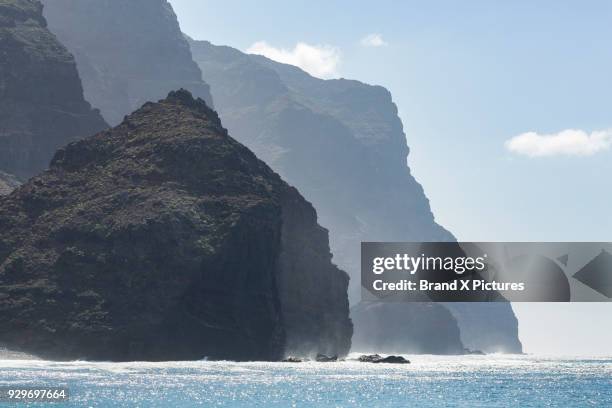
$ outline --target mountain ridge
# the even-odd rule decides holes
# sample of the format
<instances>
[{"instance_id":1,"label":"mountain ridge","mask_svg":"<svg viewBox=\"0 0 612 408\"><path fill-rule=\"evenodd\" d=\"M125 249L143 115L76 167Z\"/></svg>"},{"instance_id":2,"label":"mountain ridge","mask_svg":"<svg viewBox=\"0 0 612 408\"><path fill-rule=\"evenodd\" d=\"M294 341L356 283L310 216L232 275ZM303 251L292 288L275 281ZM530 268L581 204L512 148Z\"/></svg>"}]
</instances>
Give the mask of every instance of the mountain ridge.
<instances>
[{"instance_id":1,"label":"mountain ridge","mask_svg":"<svg viewBox=\"0 0 612 408\"><path fill-rule=\"evenodd\" d=\"M0 58L0 135L0 169L21 179L25 179L47 168L50 159L59 147L78 138L91 135L107 127L101 115L86 102L74 58L49 30L42 14L42 6L38 1L26 0L1 0L0 5L0 48L3 52Z\"/></svg>"}]
</instances>

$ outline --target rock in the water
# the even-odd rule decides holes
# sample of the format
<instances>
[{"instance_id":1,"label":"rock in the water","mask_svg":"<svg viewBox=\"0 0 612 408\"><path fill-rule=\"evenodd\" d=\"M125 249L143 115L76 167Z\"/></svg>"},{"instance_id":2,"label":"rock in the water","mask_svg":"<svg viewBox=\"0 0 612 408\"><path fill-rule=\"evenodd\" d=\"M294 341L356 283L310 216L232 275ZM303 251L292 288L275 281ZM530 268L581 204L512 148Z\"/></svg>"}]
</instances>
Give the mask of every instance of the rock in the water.
<instances>
[{"instance_id":1,"label":"rock in the water","mask_svg":"<svg viewBox=\"0 0 612 408\"><path fill-rule=\"evenodd\" d=\"M317 354L315 360L318 362L334 362L338 361L338 356L336 355L330 356L323 354Z\"/></svg>"},{"instance_id":2,"label":"rock in the water","mask_svg":"<svg viewBox=\"0 0 612 408\"><path fill-rule=\"evenodd\" d=\"M192 94L205 100L210 107L212 102L208 85L203 81L201 71L192 59L189 46L182 34L175 14L169 2L165 0L44 0L44 13L49 22L50 29L75 56L87 99L95 107L100 109L105 119L112 125L116 125L128 114L146 102L163 98L169 91L180 88L188 89Z\"/></svg>"},{"instance_id":3,"label":"rock in the water","mask_svg":"<svg viewBox=\"0 0 612 408\"><path fill-rule=\"evenodd\" d=\"M303 360L299 358L295 357L289 357L284 359L283 358L282 362L293 363L299 363L303 362Z\"/></svg>"},{"instance_id":4,"label":"rock in the water","mask_svg":"<svg viewBox=\"0 0 612 408\"><path fill-rule=\"evenodd\" d=\"M17 179L17 178L9 174L0 171L0 196L9 194L17 187L21 184Z\"/></svg>"},{"instance_id":5,"label":"rock in the water","mask_svg":"<svg viewBox=\"0 0 612 408\"><path fill-rule=\"evenodd\" d=\"M383 357L378 354L374 354L372 355L363 355L358 358L358 361L362 362L375 363L401 364L409 364L410 361L401 356L396 356L392 355L385 357Z\"/></svg>"},{"instance_id":6,"label":"rock in the water","mask_svg":"<svg viewBox=\"0 0 612 408\"><path fill-rule=\"evenodd\" d=\"M411 362L410 361L401 356L395 356L391 355L371 362L375 363L379 363L398 364L408 364Z\"/></svg>"},{"instance_id":7,"label":"rock in the water","mask_svg":"<svg viewBox=\"0 0 612 408\"><path fill-rule=\"evenodd\" d=\"M349 351L352 326L348 316L347 275L332 264L325 230L317 224L315 209L249 150L230 137L214 112L201 100L194 100L187 91L177 91L158 103L147 103L117 127L59 150L49 169L0 201L0 345L52 359L133 360L222 359L245 360L279 360L296 348L304 352L345 354Z\"/></svg>"},{"instance_id":8,"label":"rock in the water","mask_svg":"<svg viewBox=\"0 0 612 408\"><path fill-rule=\"evenodd\" d=\"M361 355L358 359L358 361L363 362L373 362L382 359L382 358L383 357L378 354L373 354L369 355Z\"/></svg>"},{"instance_id":9,"label":"rock in the water","mask_svg":"<svg viewBox=\"0 0 612 408\"><path fill-rule=\"evenodd\" d=\"M101 116L84 100L82 88L73 57L47 28L40 2L33 0L0 0L0 169L23 179L27 178L47 168L53 155L58 148L81 137L90 136L107 127Z\"/></svg>"},{"instance_id":10,"label":"rock in the water","mask_svg":"<svg viewBox=\"0 0 612 408\"><path fill-rule=\"evenodd\" d=\"M464 347L460 339L460 333L457 322L446 308L436 303L423 303L375 302L363 301L351 309L351 315L355 328L355 332L352 343L354 351L377 352L399 354L449 354L454 355L463 354Z\"/></svg>"}]
</instances>

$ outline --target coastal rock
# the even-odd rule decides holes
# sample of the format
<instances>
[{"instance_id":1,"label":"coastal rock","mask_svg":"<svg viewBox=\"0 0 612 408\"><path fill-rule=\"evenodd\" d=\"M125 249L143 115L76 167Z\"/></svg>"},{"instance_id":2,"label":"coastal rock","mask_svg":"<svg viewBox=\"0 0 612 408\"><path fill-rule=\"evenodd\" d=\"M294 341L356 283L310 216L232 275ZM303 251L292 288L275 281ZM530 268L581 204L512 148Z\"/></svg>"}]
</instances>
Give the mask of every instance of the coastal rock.
<instances>
[{"instance_id":1,"label":"coastal rock","mask_svg":"<svg viewBox=\"0 0 612 408\"><path fill-rule=\"evenodd\" d=\"M81 137L89 136L107 127L99 112L93 110L83 97L83 92L73 57L47 28L47 23L43 17L41 4L34 0L0 0L0 170L25 179L47 168L53 155L58 148Z\"/></svg>"},{"instance_id":2,"label":"coastal rock","mask_svg":"<svg viewBox=\"0 0 612 408\"><path fill-rule=\"evenodd\" d=\"M372 355L363 355L358 358L358 361L362 362L373 363L401 364L409 364L410 361L401 356L396 356L392 355L385 357L383 357L378 354L374 354Z\"/></svg>"},{"instance_id":3,"label":"coastal rock","mask_svg":"<svg viewBox=\"0 0 612 408\"><path fill-rule=\"evenodd\" d=\"M373 362L382 359L382 358L383 357L378 354L373 354L369 355L361 355L358 359L358 361L363 362Z\"/></svg>"},{"instance_id":4,"label":"coastal rock","mask_svg":"<svg viewBox=\"0 0 612 408\"><path fill-rule=\"evenodd\" d=\"M180 88L188 89L195 96L204 99L208 105L213 106L208 86L202 79L201 71L192 59L190 49L180 30L177 18L169 2L164 0L43 0L45 16L49 22L50 29L75 56L87 99L95 107L100 109L105 119L113 126L122 121L123 117L138 108L147 101L162 99L169 91Z\"/></svg>"},{"instance_id":5,"label":"coastal rock","mask_svg":"<svg viewBox=\"0 0 612 408\"><path fill-rule=\"evenodd\" d=\"M0 171L0 196L6 195L13 191L17 187L21 184L17 179L17 178L9 174Z\"/></svg>"},{"instance_id":6,"label":"coastal rock","mask_svg":"<svg viewBox=\"0 0 612 408\"><path fill-rule=\"evenodd\" d=\"M299 363L303 362L303 360L299 358L295 357L289 357L284 359L283 358L282 362L293 363Z\"/></svg>"},{"instance_id":7,"label":"coastal rock","mask_svg":"<svg viewBox=\"0 0 612 408\"><path fill-rule=\"evenodd\" d=\"M296 67L275 62L262 56L248 55L230 47L213 45L209 41L190 41L192 53L211 89L219 114L232 134L265 161L287 181L298 188L317 210L321 224L330 230L330 242L335 262L351 276L349 296L353 305L360 300L360 241L455 241L453 235L436 223L422 187L412 175L406 163L409 150L401 121L389 91L384 88L346 79L324 80L313 77ZM445 315L451 332L458 324L466 339L480 336L484 330L490 338L502 345L519 343L511 304L504 303L479 327L474 326L466 314ZM419 335L420 331L431 332L431 321L440 322L440 307L424 308L410 304L393 306L393 317L403 309L407 320L425 325L415 325L400 332L404 336L390 342L400 342L405 339L409 348L430 349L429 338ZM369 332L392 320L384 314L372 319L376 326L356 325L357 339L366 338ZM458 354L463 349L452 335L444 348ZM488 307L479 303L467 306L478 316ZM431 319L414 320L413 315L434 312ZM422 348L414 342L418 339L423 340ZM352 313L359 313L362 308L353 308ZM434 334L440 343L444 337ZM382 312L388 307L383 305L378 310ZM387 353L392 350L375 349ZM395 332L391 327L387 335Z\"/></svg>"},{"instance_id":8,"label":"coastal rock","mask_svg":"<svg viewBox=\"0 0 612 408\"><path fill-rule=\"evenodd\" d=\"M347 354L352 331L347 296L348 276L331 263L326 230L316 224L316 210L254 154L229 136L214 111L182 89L157 103L148 103L124 120L119 126L59 150L49 169L0 201L0 345L13 350L27 352L51 359L130 360L181 360L186 359L279 360L296 349L309 354L324 353Z\"/></svg>"},{"instance_id":9,"label":"coastal rock","mask_svg":"<svg viewBox=\"0 0 612 408\"><path fill-rule=\"evenodd\" d=\"M397 364L410 364L410 361L401 356L396 356L390 355L392 356L389 356L372 361L374 363L378 363Z\"/></svg>"}]
</instances>

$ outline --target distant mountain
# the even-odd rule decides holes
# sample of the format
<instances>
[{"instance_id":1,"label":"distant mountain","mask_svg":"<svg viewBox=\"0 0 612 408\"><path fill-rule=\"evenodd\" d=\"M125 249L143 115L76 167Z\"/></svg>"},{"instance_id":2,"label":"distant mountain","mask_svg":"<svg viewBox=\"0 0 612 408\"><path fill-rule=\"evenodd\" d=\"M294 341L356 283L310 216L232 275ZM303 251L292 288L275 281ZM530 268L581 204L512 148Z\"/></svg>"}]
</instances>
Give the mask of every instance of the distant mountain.
<instances>
[{"instance_id":1,"label":"distant mountain","mask_svg":"<svg viewBox=\"0 0 612 408\"><path fill-rule=\"evenodd\" d=\"M216 46L206 41L190 41L193 55L211 88L217 109L226 126L236 138L250 148L291 184L296 186L317 209L321 224L330 230L330 240L334 261L351 275L349 297L354 304L360 299L359 275L360 241L454 241L453 235L436 223L423 189L410 172L407 162L409 152L403 127L390 93L384 88L346 79L322 80L313 77L296 67L275 62L262 56L248 55L230 47ZM405 304L406 319L416 322L413 327L414 339L404 338L406 342L414 345L420 339L418 331L429 331L431 327L417 327L424 319L414 319L416 313L436 313L430 317L437 322L447 320L451 326L456 318L462 331L480 332L508 324L508 329L495 340L515 344L519 340L511 305L505 304L498 308L499 325L490 326L490 319L470 319L470 325L463 326L463 314L445 314L439 311L445 306L426 308ZM352 308L356 340L362 336L373 313L381 313L379 318L392 324L383 312L387 308L395 317L399 306L370 306ZM448 349L457 350L459 340L449 337ZM463 338L466 347L475 348L467 333ZM467 306L477 309L481 305L474 304Z\"/></svg>"},{"instance_id":2,"label":"distant mountain","mask_svg":"<svg viewBox=\"0 0 612 408\"><path fill-rule=\"evenodd\" d=\"M103 115L111 125L116 125L128 114L146 102L161 99L170 91L181 87L188 89L195 95L202 98L212 107L212 101L208 86L202 79L201 72L192 59L189 46L183 37L176 17L170 4L165 0L42 0L45 6L44 13L49 22L50 28L76 57L87 100L95 107L100 109Z\"/></svg>"},{"instance_id":3,"label":"distant mountain","mask_svg":"<svg viewBox=\"0 0 612 408\"><path fill-rule=\"evenodd\" d=\"M0 324L0 346L53 359L134 360L220 359L243 360L278 360L286 355L347 354L352 332L347 295L348 276L331 263L327 231L317 224L316 210L254 154L229 136L216 115L201 99L196 100L183 89L156 103L147 103L118 126L59 150L48 171L30 180L12 194L0 199Z\"/></svg>"},{"instance_id":4,"label":"distant mountain","mask_svg":"<svg viewBox=\"0 0 612 408\"><path fill-rule=\"evenodd\" d=\"M38 1L22 0L0 0L0 170L25 179L47 168L50 160L58 148L80 137L91 135L107 127L99 112L93 110L83 97L83 91L73 57L48 29L42 14L42 6Z\"/></svg>"}]
</instances>

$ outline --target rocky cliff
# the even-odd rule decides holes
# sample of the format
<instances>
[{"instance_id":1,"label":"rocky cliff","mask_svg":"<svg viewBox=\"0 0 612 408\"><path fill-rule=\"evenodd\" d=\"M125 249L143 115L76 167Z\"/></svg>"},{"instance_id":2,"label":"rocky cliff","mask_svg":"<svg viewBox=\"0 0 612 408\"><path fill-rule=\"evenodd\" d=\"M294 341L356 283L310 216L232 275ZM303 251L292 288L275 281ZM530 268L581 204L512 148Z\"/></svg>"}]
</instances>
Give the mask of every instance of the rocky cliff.
<instances>
[{"instance_id":1,"label":"rocky cliff","mask_svg":"<svg viewBox=\"0 0 612 408\"><path fill-rule=\"evenodd\" d=\"M84 100L82 88L73 57L48 29L42 14L42 5L36 0L0 0L0 169L21 178L27 178L45 169L56 150L61 146L80 137L89 136L107 127L101 116Z\"/></svg>"},{"instance_id":2,"label":"rocky cliff","mask_svg":"<svg viewBox=\"0 0 612 408\"><path fill-rule=\"evenodd\" d=\"M335 263L351 274L350 297L354 304L360 299L359 250L361 241L452 241L455 237L436 223L422 187L411 174L406 162L409 152L403 128L390 94L386 89L350 80L322 80L312 77L296 67L275 62L260 56L247 55L233 48L213 45L205 41L190 41L192 52L211 88L217 109L225 124L235 137L250 148L291 184L297 186L307 199L313 203L319 214L321 224L330 230L330 241ZM355 322L368 322L372 313L381 312L380 321L389 321L382 309L391 308L395 317L397 309L405 308L406 319L412 322L409 330L402 331L402 338L411 346L426 339L417 332L431 332L432 326L427 324L428 319L414 320L415 314L432 313L430 321L455 323L452 314L439 312L444 306L427 308L411 305L356 308L351 311ZM514 344L518 341L514 315L509 304L499 306L499 323L492 326L490 319L474 320L464 326L462 319L465 314L456 314L461 329L467 332L465 338L506 325L508 329L494 340ZM358 340L368 325L356 324L355 335ZM456 337L449 337L449 349L457 349ZM368 316L357 315L367 310ZM476 304L467 307L479 308Z\"/></svg>"},{"instance_id":3,"label":"rocky cliff","mask_svg":"<svg viewBox=\"0 0 612 408\"><path fill-rule=\"evenodd\" d=\"M170 4L165 0L43 0L45 7L44 12L51 29L76 57L87 100L95 107L100 109L106 120L113 125L119 123L125 115L140 107L144 102L162 98L172 89L186 88L212 106L208 85L202 79L201 72L192 59L188 43L183 37L176 17Z\"/></svg>"},{"instance_id":4,"label":"rocky cliff","mask_svg":"<svg viewBox=\"0 0 612 408\"><path fill-rule=\"evenodd\" d=\"M331 263L326 231L316 223L316 212L306 200L246 148L229 136L216 115L201 99L194 100L187 91L177 91L158 103L147 103L117 127L59 150L49 169L0 201L0 345L54 359L136 360L215 359L254 360L276 360L287 354L347 353L353 328L348 316L348 276Z\"/></svg>"}]
</instances>

